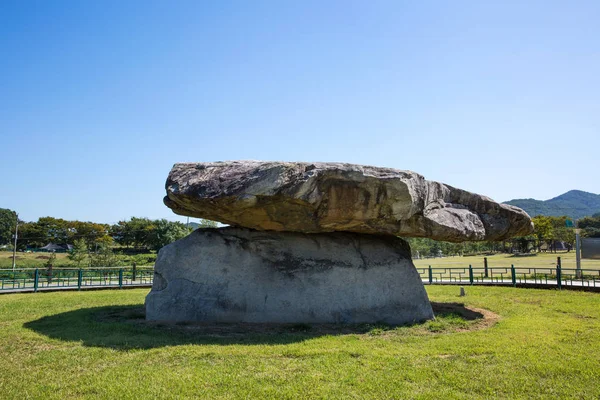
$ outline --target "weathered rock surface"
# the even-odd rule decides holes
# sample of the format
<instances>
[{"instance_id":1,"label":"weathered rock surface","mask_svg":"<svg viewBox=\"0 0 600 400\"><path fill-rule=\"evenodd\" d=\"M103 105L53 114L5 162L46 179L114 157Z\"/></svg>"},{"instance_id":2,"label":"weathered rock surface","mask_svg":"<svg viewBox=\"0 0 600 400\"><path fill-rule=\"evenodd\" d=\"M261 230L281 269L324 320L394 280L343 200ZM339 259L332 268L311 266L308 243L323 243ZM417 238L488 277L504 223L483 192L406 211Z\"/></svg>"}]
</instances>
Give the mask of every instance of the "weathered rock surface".
<instances>
[{"instance_id":1,"label":"weathered rock surface","mask_svg":"<svg viewBox=\"0 0 600 400\"><path fill-rule=\"evenodd\" d=\"M392 324L401 324L433 318L433 312L420 278L412 263L409 248L406 242L393 236L369 235L343 232L308 234L285 232L264 232L241 228L228 227L217 229L199 229L188 236L161 249L156 262L153 288L146 298L146 316L147 320L181 321L287 323L363 323L384 322Z\"/></svg>"},{"instance_id":2,"label":"weathered rock surface","mask_svg":"<svg viewBox=\"0 0 600 400\"><path fill-rule=\"evenodd\" d=\"M475 194L440 183L426 180L419 174L409 171L339 163L310 163L235 161L208 163L181 163L174 166L167 178L165 204L178 214L218 221L228 224L261 230L288 231L309 233L343 231L372 234L424 237L446 241L499 240L532 232L533 227L530 217L522 210L516 207L497 203L487 197Z\"/></svg>"}]
</instances>

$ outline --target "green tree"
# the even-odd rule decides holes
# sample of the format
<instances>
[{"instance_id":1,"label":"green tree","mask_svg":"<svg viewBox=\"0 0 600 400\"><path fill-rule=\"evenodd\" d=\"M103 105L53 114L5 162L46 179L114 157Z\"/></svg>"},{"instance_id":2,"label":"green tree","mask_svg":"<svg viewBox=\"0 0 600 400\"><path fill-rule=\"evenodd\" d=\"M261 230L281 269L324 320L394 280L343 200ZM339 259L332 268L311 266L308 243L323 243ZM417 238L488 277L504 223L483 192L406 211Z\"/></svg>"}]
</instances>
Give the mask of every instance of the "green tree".
<instances>
[{"instance_id":1,"label":"green tree","mask_svg":"<svg viewBox=\"0 0 600 400\"><path fill-rule=\"evenodd\" d=\"M567 227L567 217L565 216L560 217L550 216L537 216L532 219L535 226L534 234L538 241L538 251L540 251L542 243L546 243L551 251L555 250L555 242L566 242L571 248L575 240L575 235L573 229Z\"/></svg>"},{"instance_id":2,"label":"green tree","mask_svg":"<svg viewBox=\"0 0 600 400\"><path fill-rule=\"evenodd\" d=\"M583 229L584 236L589 237L600 237L600 212L592 217L587 217L583 218L578 221L578 227Z\"/></svg>"},{"instance_id":3,"label":"green tree","mask_svg":"<svg viewBox=\"0 0 600 400\"><path fill-rule=\"evenodd\" d=\"M53 252L51 252L48 258L44 264L44 267L51 270L53 267L56 260L56 254Z\"/></svg>"},{"instance_id":4,"label":"green tree","mask_svg":"<svg viewBox=\"0 0 600 400\"><path fill-rule=\"evenodd\" d=\"M575 234L573 228L567 228L567 216L563 216L561 217L551 217L553 226L554 234L553 240L563 242L569 245L569 251L573 246L575 242Z\"/></svg>"},{"instance_id":5,"label":"green tree","mask_svg":"<svg viewBox=\"0 0 600 400\"><path fill-rule=\"evenodd\" d=\"M133 237L129 223L126 221L119 221L118 223L111 226L110 229L110 236L119 244L123 246L129 247L133 245Z\"/></svg>"},{"instance_id":6,"label":"green tree","mask_svg":"<svg viewBox=\"0 0 600 400\"><path fill-rule=\"evenodd\" d=\"M68 227L69 235L68 242L73 244L76 239L84 239L89 248L90 247L94 246L96 242L108 234L110 230L110 226L106 224L101 224L92 222L72 221L68 221Z\"/></svg>"},{"instance_id":7,"label":"green tree","mask_svg":"<svg viewBox=\"0 0 600 400\"><path fill-rule=\"evenodd\" d=\"M7 244L11 243L15 229L16 222L17 216L16 212L8 209L0 208L0 245Z\"/></svg>"},{"instance_id":8,"label":"green tree","mask_svg":"<svg viewBox=\"0 0 600 400\"><path fill-rule=\"evenodd\" d=\"M563 242L569 245L569 251L573 246L575 242L576 238L574 230L572 228L568 228L564 226L560 227L555 229L555 240Z\"/></svg>"},{"instance_id":9,"label":"green tree","mask_svg":"<svg viewBox=\"0 0 600 400\"><path fill-rule=\"evenodd\" d=\"M19 232L18 245L19 249L23 249L27 247L39 248L47 244L48 242L46 233L43 228L35 222L27 222L19 225Z\"/></svg>"},{"instance_id":10,"label":"green tree","mask_svg":"<svg viewBox=\"0 0 600 400\"><path fill-rule=\"evenodd\" d=\"M53 243L62 244L69 243L69 240L72 235L72 231L69 222L63 219L59 219L51 217L42 217L36 222L25 223L19 226L19 248L30 247L41 247L51 242Z\"/></svg>"},{"instance_id":11,"label":"green tree","mask_svg":"<svg viewBox=\"0 0 600 400\"><path fill-rule=\"evenodd\" d=\"M73 247L69 253L68 257L77 267L81 267L82 262L86 260L88 256L88 247L86 241L83 239L78 239L74 241Z\"/></svg>"},{"instance_id":12,"label":"green tree","mask_svg":"<svg viewBox=\"0 0 600 400\"><path fill-rule=\"evenodd\" d=\"M534 235L537 240L537 247L538 253L541 249L542 243L547 243L549 246L554 238L554 232L553 217L543 216L542 215L531 218L534 223Z\"/></svg>"},{"instance_id":13,"label":"green tree","mask_svg":"<svg viewBox=\"0 0 600 400\"><path fill-rule=\"evenodd\" d=\"M90 222L72 221L50 217L42 217L36 222L29 222L19 226L19 248L30 247L41 247L51 242L59 244L73 244L76 239L84 239L89 247L94 246L95 242L106 236L109 230L109 225Z\"/></svg>"},{"instance_id":14,"label":"green tree","mask_svg":"<svg viewBox=\"0 0 600 400\"><path fill-rule=\"evenodd\" d=\"M217 228L218 226L218 222L210 220L204 219L199 219L198 226L198 228Z\"/></svg>"},{"instance_id":15,"label":"green tree","mask_svg":"<svg viewBox=\"0 0 600 400\"><path fill-rule=\"evenodd\" d=\"M153 249L158 250L167 245L188 235L192 231L185 224L178 222L172 222L165 219L153 221L154 230L150 244Z\"/></svg>"},{"instance_id":16,"label":"green tree","mask_svg":"<svg viewBox=\"0 0 600 400\"><path fill-rule=\"evenodd\" d=\"M157 220L151 220L147 218L141 218L133 217L128 221L120 221L110 228L110 234L118 244L129 247L140 248L153 249L157 250L172 242L188 235L192 231L186 225L180 222L172 222L165 219ZM212 221L204 220L205 227L212 227L216 226L216 222Z\"/></svg>"},{"instance_id":17,"label":"green tree","mask_svg":"<svg viewBox=\"0 0 600 400\"><path fill-rule=\"evenodd\" d=\"M153 221L147 218L142 218L132 217L126 226L126 233L131 239L131 244L136 248L152 248L153 236L155 228Z\"/></svg>"},{"instance_id":18,"label":"green tree","mask_svg":"<svg viewBox=\"0 0 600 400\"><path fill-rule=\"evenodd\" d=\"M153 232L155 228L153 223L154 222L147 218L132 217L129 221L120 221L110 228L110 234L117 243L128 247L132 246L135 248L151 248Z\"/></svg>"},{"instance_id":19,"label":"green tree","mask_svg":"<svg viewBox=\"0 0 600 400\"><path fill-rule=\"evenodd\" d=\"M46 269L45 273L49 284L50 282L51 284L53 277L53 269L56 258L56 255L53 251L44 265Z\"/></svg>"},{"instance_id":20,"label":"green tree","mask_svg":"<svg viewBox=\"0 0 600 400\"><path fill-rule=\"evenodd\" d=\"M45 242L50 242L60 244L68 243L71 234L70 230L69 221L63 219L50 217L43 217L39 218L36 224L39 226L40 230L45 238Z\"/></svg>"},{"instance_id":21,"label":"green tree","mask_svg":"<svg viewBox=\"0 0 600 400\"><path fill-rule=\"evenodd\" d=\"M583 229L591 227L598 228L600 228L600 215L593 217L586 217L579 220L578 219L577 225L578 227Z\"/></svg>"},{"instance_id":22,"label":"green tree","mask_svg":"<svg viewBox=\"0 0 600 400\"><path fill-rule=\"evenodd\" d=\"M113 253L112 247L113 243L112 238L108 237L105 239L98 241L98 247L96 252L90 255L90 266L94 268L107 268L114 267L118 265L118 260L117 256Z\"/></svg>"}]
</instances>

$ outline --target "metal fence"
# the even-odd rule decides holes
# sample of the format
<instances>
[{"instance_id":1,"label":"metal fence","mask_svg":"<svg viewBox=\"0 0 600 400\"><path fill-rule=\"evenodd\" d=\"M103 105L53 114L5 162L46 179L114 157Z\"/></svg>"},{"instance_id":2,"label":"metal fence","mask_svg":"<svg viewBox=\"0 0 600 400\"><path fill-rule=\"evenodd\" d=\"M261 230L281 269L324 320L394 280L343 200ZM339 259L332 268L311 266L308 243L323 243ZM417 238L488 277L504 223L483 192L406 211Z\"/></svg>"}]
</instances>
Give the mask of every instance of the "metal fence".
<instances>
[{"instance_id":1,"label":"metal fence","mask_svg":"<svg viewBox=\"0 0 600 400\"><path fill-rule=\"evenodd\" d=\"M600 269L575 269L563 268L558 265L554 267L521 267L515 268L514 264L509 267L469 267L454 267L450 268L440 267L416 268L424 284L442 284L493 285L532 286L547 286L559 288L567 287L574 288L600 288Z\"/></svg>"},{"instance_id":2,"label":"metal fence","mask_svg":"<svg viewBox=\"0 0 600 400\"><path fill-rule=\"evenodd\" d=\"M424 284L498 285L528 287L539 287L570 288L600 290L600 269L567 269L560 266L539 268L507 267L469 267L436 267L416 268ZM85 289L139 287L148 287L152 285L153 277L153 267L129 268L93 268L83 269L69 268L41 269L20 269L15 271L8 269L0 269L0 292L31 292L67 289Z\"/></svg>"},{"instance_id":3,"label":"metal fence","mask_svg":"<svg viewBox=\"0 0 600 400\"><path fill-rule=\"evenodd\" d=\"M0 269L0 291L30 291L72 289L114 287L119 288L130 286L148 286L152 284L153 274L153 268L128 267L130 268L90 268L86 269L68 268L38 269Z\"/></svg>"}]
</instances>

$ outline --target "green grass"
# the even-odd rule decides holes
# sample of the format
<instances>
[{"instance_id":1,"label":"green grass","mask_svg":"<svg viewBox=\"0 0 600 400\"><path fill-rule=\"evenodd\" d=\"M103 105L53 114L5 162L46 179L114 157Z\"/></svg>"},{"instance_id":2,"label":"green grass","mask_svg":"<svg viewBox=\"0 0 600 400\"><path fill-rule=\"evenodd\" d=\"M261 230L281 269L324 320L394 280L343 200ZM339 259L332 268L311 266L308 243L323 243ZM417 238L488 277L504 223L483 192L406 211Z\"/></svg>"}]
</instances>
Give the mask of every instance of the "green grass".
<instances>
[{"instance_id":1,"label":"green grass","mask_svg":"<svg viewBox=\"0 0 600 400\"><path fill-rule=\"evenodd\" d=\"M25 253L21 252L17 252L16 259L16 268L44 268L47 261L51 254L47 252ZM120 265L130 267L132 262L136 262L138 266L152 266L157 255L153 253L143 253L136 255L118 255L120 261ZM53 264L54 268L74 268L76 265L68 259L68 253L55 253L56 258ZM12 252L6 251L0 251L0 269L5 269L12 268ZM84 269L88 264L82 263Z\"/></svg>"},{"instance_id":2,"label":"green grass","mask_svg":"<svg viewBox=\"0 0 600 400\"><path fill-rule=\"evenodd\" d=\"M512 257L506 254L499 254L487 257L489 267L509 267L513 264L517 267L530 268L534 267L541 268L553 268L556 264L556 256L562 257L562 264L563 268L575 268L575 252L562 252L560 253L540 253L535 256L527 257ZM420 267L426 267L430 265L433 267L467 267L471 264L475 267L483 267L483 256L472 256L470 257L449 257L414 260L415 266ZM22 268L42 268L50 253L17 253L17 267ZM12 268L12 252L0 251L0 268ZM68 266L72 266L68 258L66 253L56 253L57 258L54 267ZM582 268L587 268L600 270L600 260L586 260L582 260ZM136 261L138 266L147 265L152 265L152 262L141 262L145 259L151 259L157 255L148 253L137 256L140 260ZM123 265L131 266L131 256L126 260L124 260Z\"/></svg>"},{"instance_id":3,"label":"green grass","mask_svg":"<svg viewBox=\"0 0 600 400\"><path fill-rule=\"evenodd\" d=\"M42 268L47 261L51 254L46 252L28 253L17 252L16 257L16 268ZM13 256L12 252L4 251L0 251L0 269L12 268ZM55 253L56 257L54 264L56 266L67 266L70 262L67 253Z\"/></svg>"},{"instance_id":4,"label":"green grass","mask_svg":"<svg viewBox=\"0 0 600 400\"><path fill-rule=\"evenodd\" d=\"M506 254L497 254L488 257L488 267L510 267L513 263L516 268L555 268L557 259L557 255L561 257L562 267L568 269L576 269L575 251L570 252L550 253L539 253L535 256L523 257L516 257ZM483 268L484 256L470 256L468 257L452 257L436 258L413 260L416 267L422 268L430 266L434 267L467 267L471 264L473 267ZM581 260L581 268L586 268L600 270L600 260Z\"/></svg>"},{"instance_id":5,"label":"green grass","mask_svg":"<svg viewBox=\"0 0 600 400\"><path fill-rule=\"evenodd\" d=\"M600 295L580 292L505 288L467 287L467 297L458 297L458 287L434 286L427 288L431 300L440 303L457 303L493 311L501 317L498 323L485 329L473 329L482 326L481 320L468 320L448 310L461 310L460 306L450 308L435 321L410 327L395 328L383 325L344 327L325 327L303 324L262 328L230 325L197 326L193 325L155 326L144 323L142 306L147 290L137 290L1 295L0 303L0 397L10 399L35 398L231 398L465 398L598 398L600 394Z\"/></svg>"}]
</instances>

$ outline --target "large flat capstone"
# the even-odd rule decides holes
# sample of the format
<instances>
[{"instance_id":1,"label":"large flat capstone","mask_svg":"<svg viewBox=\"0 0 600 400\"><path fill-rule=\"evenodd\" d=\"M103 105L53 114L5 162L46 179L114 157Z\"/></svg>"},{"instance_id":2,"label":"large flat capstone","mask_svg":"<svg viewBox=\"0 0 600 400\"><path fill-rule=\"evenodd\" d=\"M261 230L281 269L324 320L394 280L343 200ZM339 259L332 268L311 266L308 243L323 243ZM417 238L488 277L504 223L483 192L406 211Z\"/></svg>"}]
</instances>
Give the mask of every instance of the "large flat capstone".
<instances>
[{"instance_id":1,"label":"large flat capstone","mask_svg":"<svg viewBox=\"0 0 600 400\"><path fill-rule=\"evenodd\" d=\"M412 263L408 244L401 239L387 235L373 235L343 232L307 234L290 232L264 232L242 228L229 227L216 229L200 229L160 250L155 266L155 277L153 287L146 299L146 316L147 320L178 321L301 323L364 323L383 322L391 324L404 324L433 318L433 312L420 278Z\"/></svg>"},{"instance_id":2,"label":"large flat capstone","mask_svg":"<svg viewBox=\"0 0 600 400\"><path fill-rule=\"evenodd\" d=\"M181 163L174 166L167 178L165 204L178 214L218 221L227 224L262 230L312 233L342 231L372 234L424 237L445 241L498 240L531 233L534 229L530 217L522 210L516 207L497 203L489 198L426 179L415 172L385 168L337 163L233 161L208 163Z\"/></svg>"}]
</instances>

